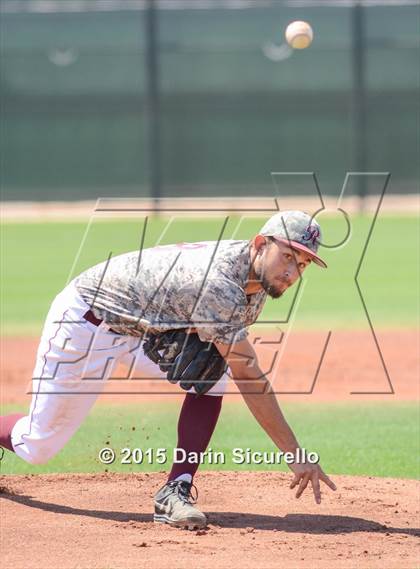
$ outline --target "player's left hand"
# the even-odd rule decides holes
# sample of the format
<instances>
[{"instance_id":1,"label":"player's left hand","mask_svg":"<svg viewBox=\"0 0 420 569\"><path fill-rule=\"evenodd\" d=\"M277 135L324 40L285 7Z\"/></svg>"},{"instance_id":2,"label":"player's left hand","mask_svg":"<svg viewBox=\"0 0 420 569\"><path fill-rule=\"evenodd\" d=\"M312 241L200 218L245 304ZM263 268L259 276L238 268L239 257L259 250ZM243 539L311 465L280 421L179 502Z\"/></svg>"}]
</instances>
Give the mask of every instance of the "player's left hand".
<instances>
[{"instance_id":1,"label":"player's left hand","mask_svg":"<svg viewBox=\"0 0 420 569\"><path fill-rule=\"evenodd\" d=\"M322 469L318 464L306 463L290 464L290 467L294 473L294 478L289 488L292 489L299 485L298 489L296 493L296 498L300 498L300 497L308 485L309 482L311 482L315 500L317 504L321 504L321 496L320 481L326 484L331 490L337 490L336 486L328 476L324 473Z\"/></svg>"},{"instance_id":2,"label":"player's left hand","mask_svg":"<svg viewBox=\"0 0 420 569\"><path fill-rule=\"evenodd\" d=\"M213 343L202 341L197 333L184 329L174 329L155 334L150 333L143 343L143 351L146 356L159 366L160 370L165 373L169 383L179 383L180 387L188 392L192 387L199 396L207 393L219 380L226 371L226 362Z\"/></svg>"}]
</instances>

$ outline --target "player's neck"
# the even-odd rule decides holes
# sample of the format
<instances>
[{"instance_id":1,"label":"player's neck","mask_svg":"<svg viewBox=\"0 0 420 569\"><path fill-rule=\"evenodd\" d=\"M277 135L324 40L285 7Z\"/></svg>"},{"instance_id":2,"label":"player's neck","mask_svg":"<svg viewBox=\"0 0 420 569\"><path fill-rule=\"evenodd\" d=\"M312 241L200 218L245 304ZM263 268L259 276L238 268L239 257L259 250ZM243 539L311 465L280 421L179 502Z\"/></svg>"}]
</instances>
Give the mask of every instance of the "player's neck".
<instances>
[{"instance_id":1,"label":"player's neck","mask_svg":"<svg viewBox=\"0 0 420 569\"><path fill-rule=\"evenodd\" d=\"M246 295L249 295L257 293L263 290L259 280L255 273L255 272L252 266L251 267L248 276L248 280L244 290L245 290Z\"/></svg>"}]
</instances>

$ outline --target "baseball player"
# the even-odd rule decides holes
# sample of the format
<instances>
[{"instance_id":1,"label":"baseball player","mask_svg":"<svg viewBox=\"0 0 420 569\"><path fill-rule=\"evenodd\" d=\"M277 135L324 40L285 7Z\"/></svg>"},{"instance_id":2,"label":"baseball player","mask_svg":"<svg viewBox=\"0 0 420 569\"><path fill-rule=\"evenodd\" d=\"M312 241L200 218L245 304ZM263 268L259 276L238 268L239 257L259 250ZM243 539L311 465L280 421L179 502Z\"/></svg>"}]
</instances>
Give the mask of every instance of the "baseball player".
<instances>
[{"instance_id":1,"label":"baseball player","mask_svg":"<svg viewBox=\"0 0 420 569\"><path fill-rule=\"evenodd\" d=\"M258 234L250 241L230 240L161 246L120 255L85 271L73 280L55 297L47 316L39 346L33 376L33 393L29 414L1 417L0 444L31 464L45 463L61 449L81 425L117 363L122 362L129 366L130 373L156 371L187 391L178 420L178 448L184 449L186 457L206 451L218 419L228 377L233 378L253 415L275 444L284 452L298 453L299 443L283 415L268 380L259 368L254 350L247 338L247 328L257 320L267 297L278 298L292 286L311 262L327 267L317 254L321 236L319 224L309 215L300 211L282 211L270 218ZM196 508L191 485L199 464L187 460L173 464L166 483L155 495L155 521L188 528L205 527L207 517ZM295 475L290 488L297 487L298 498L310 482L317 503L321 502L320 481L335 491L335 486L318 464L295 462L289 466ZM188 341L195 337L194 350L179 342L179 334L184 331ZM145 350L146 338L158 339ZM158 351L163 344L165 354ZM204 385L204 378L211 384Z\"/></svg>"}]
</instances>

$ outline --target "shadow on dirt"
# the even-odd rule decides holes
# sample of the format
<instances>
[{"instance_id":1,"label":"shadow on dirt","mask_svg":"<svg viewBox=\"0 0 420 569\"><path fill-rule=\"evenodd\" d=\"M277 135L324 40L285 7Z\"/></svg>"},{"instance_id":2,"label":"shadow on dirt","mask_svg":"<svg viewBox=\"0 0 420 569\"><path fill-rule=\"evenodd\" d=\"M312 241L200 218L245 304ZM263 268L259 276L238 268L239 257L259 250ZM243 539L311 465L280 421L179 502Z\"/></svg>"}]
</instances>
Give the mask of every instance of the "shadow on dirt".
<instances>
[{"instance_id":1,"label":"shadow on dirt","mask_svg":"<svg viewBox=\"0 0 420 569\"><path fill-rule=\"evenodd\" d=\"M284 516L275 516L244 513L222 512L206 512L209 518L209 523L224 528L254 528L260 530L275 530L290 533L325 534L342 534L355 532L388 533L398 533L416 536L420 536L420 528L400 528L384 525L377 522L358 517L334 515L310 514L288 514Z\"/></svg>"},{"instance_id":2,"label":"shadow on dirt","mask_svg":"<svg viewBox=\"0 0 420 569\"><path fill-rule=\"evenodd\" d=\"M265 530L289 533L324 534L341 534L357 532L362 532L411 535L420 537L420 528L400 528L383 525L377 522L357 517L315 514L288 514L284 517L249 513L227 512L206 512L211 526L223 528L252 528L258 530ZM153 523L153 514L100 510L86 510L37 500L30 496L12 494L6 491L0 497L29 507L60 514L89 517L120 522L134 521L144 523Z\"/></svg>"}]
</instances>

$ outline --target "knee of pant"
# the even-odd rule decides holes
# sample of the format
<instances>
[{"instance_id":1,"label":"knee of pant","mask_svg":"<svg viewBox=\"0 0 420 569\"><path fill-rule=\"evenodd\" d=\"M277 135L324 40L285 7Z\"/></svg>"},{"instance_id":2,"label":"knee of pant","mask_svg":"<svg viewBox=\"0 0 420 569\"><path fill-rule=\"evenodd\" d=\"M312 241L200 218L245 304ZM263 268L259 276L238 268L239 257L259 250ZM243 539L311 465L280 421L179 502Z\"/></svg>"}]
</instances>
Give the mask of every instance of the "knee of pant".
<instances>
[{"instance_id":1,"label":"knee of pant","mask_svg":"<svg viewBox=\"0 0 420 569\"><path fill-rule=\"evenodd\" d=\"M46 445L40 445L30 451L25 457L26 461L33 465L39 465L47 463L51 459L57 454L57 451Z\"/></svg>"}]
</instances>

